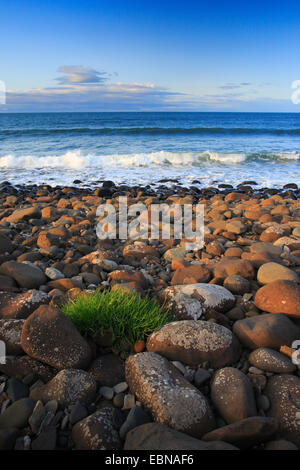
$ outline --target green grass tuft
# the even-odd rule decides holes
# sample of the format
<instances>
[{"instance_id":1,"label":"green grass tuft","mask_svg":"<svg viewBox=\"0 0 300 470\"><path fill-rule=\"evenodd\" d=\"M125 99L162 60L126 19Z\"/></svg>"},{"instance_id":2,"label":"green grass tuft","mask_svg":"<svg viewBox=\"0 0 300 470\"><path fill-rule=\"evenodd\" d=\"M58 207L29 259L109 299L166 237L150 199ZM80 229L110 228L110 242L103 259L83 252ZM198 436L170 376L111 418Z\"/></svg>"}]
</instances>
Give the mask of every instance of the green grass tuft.
<instances>
[{"instance_id":1,"label":"green grass tuft","mask_svg":"<svg viewBox=\"0 0 300 470\"><path fill-rule=\"evenodd\" d=\"M138 341L144 340L153 332L159 329L171 320L168 310L165 306L160 306L155 299L151 299L147 296L143 298L135 293L127 292L119 289L115 291L104 290L104 292L94 291L83 296L81 295L70 301L62 306L62 310L72 321L80 332L92 336L99 334L111 333L114 346L119 347L123 344L126 343L132 346Z\"/></svg>"}]
</instances>

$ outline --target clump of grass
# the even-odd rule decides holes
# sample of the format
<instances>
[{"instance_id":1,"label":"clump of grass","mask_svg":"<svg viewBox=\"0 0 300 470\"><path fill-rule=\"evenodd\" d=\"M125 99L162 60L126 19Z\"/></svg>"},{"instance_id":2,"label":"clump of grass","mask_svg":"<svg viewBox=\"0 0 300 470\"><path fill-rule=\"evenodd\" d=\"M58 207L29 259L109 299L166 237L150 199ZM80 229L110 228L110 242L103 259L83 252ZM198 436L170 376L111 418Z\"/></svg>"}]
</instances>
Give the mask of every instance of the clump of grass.
<instances>
[{"instance_id":1,"label":"clump of grass","mask_svg":"<svg viewBox=\"0 0 300 470\"><path fill-rule=\"evenodd\" d=\"M151 299L148 295L143 298L139 295L133 292L127 292L119 289L114 291L106 290L102 292L98 291L79 296L65 304L62 307L63 312L70 318L77 328L83 334L93 336L99 334L103 335L109 332L111 333L113 345L117 348L126 343L132 347L136 342L145 340L151 333L159 329L171 320L171 317L166 306L160 306L155 299Z\"/></svg>"}]
</instances>

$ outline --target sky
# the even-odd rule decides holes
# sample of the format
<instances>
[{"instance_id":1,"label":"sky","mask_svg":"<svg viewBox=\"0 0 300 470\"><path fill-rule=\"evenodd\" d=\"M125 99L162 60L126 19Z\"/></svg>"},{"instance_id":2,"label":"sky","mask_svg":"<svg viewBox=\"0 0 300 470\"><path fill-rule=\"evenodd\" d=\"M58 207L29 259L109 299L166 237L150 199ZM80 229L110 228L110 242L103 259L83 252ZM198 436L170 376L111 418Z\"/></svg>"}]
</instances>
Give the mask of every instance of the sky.
<instances>
[{"instance_id":1,"label":"sky","mask_svg":"<svg viewBox=\"0 0 300 470\"><path fill-rule=\"evenodd\" d=\"M55 1L15 0L1 3L0 28L0 92L6 89L6 103L0 102L0 112L97 111L209 111L300 112L300 105L290 98L300 87L300 1L264 0L224 1L113 0Z\"/></svg>"}]
</instances>

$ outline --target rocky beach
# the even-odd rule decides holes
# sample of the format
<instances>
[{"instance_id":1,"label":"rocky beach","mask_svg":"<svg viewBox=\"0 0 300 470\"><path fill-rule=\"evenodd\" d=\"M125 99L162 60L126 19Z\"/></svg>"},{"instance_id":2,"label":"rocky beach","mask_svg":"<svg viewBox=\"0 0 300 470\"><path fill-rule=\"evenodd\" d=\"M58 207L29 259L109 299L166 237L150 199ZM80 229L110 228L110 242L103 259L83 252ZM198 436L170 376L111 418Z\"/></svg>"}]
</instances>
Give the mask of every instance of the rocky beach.
<instances>
[{"instance_id":1,"label":"rocky beach","mask_svg":"<svg viewBox=\"0 0 300 470\"><path fill-rule=\"evenodd\" d=\"M294 182L280 188L261 188L253 181L245 181L236 187L223 183L201 189L195 184L184 186L177 181L162 181L154 185L128 185L106 180L84 188L78 180L68 186L32 185L14 185L4 181L0 186L0 339L6 346L6 360L0 364L0 449L13 450L294 450L300 449L300 358L297 354L300 338L300 190ZM168 306L172 320L131 347L115 348L109 336L82 334L63 312L63 306L72 299L108 290L146 296ZM119 196L126 196L129 204L204 204L204 247L195 251L187 251L185 239L153 239L101 240L96 235L97 207L105 202L116 206Z\"/></svg>"}]
</instances>

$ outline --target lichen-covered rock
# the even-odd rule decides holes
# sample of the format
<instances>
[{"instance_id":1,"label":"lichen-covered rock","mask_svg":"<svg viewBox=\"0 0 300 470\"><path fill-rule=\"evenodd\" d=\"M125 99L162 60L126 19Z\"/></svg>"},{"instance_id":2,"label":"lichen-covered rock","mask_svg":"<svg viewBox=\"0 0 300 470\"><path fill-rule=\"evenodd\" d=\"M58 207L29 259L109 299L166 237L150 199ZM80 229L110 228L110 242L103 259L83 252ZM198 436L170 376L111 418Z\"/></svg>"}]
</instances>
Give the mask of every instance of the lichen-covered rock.
<instances>
[{"instance_id":1,"label":"lichen-covered rock","mask_svg":"<svg viewBox=\"0 0 300 470\"><path fill-rule=\"evenodd\" d=\"M211 386L211 399L221 415L228 425L230 424L243 419L257 415L254 393L251 383L245 374L236 368L227 367L217 371L213 379Z\"/></svg>"},{"instance_id":2,"label":"lichen-covered rock","mask_svg":"<svg viewBox=\"0 0 300 470\"><path fill-rule=\"evenodd\" d=\"M4 342L6 347L6 355L16 355L24 353L20 343L21 331L25 320L17 319L0 319L0 340Z\"/></svg>"},{"instance_id":3,"label":"lichen-covered rock","mask_svg":"<svg viewBox=\"0 0 300 470\"><path fill-rule=\"evenodd\" d=\"M119 435L113 424L113 409L110 407L99 410L75 424L72 430L72 438L75 444L77 450L119 450L121 447L121 443Z\"/></svg>"},{"instance_id":4,"label":"lichen-covered rock","mask_svg":"<svg viewBox=\"0 0 300 470\"><path fill-rule=\"evenodd\" d=\"M28 317L24 324L21 335L21 345L24 351L30 356L59 370L72 368L76 369L85 368L89 365L91 358L91 351L88 344L78 331L69 318L58 309L50 306L41 306Z\"/></svg>"},{"instance_id":5,"label":"lichen-covered rock","mask_svg":"<svg viewBox=\"0 0 300 470\"><path fill-rule=\"evenodd\" d=\"M82 370L74 369L66 369L60 371L53 379L43 386L34 388L31 393L31 397L44 402L55 400L63 407L65 407L76 404L77 402L85 404L90 404L96 395L97 387L96 382L90 374Z\"/></svg>"},{"instance_id":6,"label":"lichen-covered rock","mask_svg":"<svg viewBox=\"0 0 300 470\"><path fill-rule=\"evenodd\" d=\"M173 360L177 360L190 365L197 365L203 362L208 361L211 367L221 367L235 362L239 359L240 351L240 346L236 338L228 328L218 324L205 321L199 321L188 320L176 322L168 323L159 330L153 333L148 337L147 344L147 351L154 352Z\"/></svg>"},{"instance_id":7,"label":"lichen-covered rock","mask_svg":"<svg viewBox=\"0 0 300 470\"><path fill-rule=\"evenodd\" d=\"M49 303L51 299L49 295L41 291L37 290L30 290L25 293L16 293L0 292L0 318L11 319L25 319L35 310L41 305L44 305Z\"/></svg>"},{"instance_id":8,"label":"lichen-covered rock","mask_svg":"<svg viewBox=\"0 0 300 470\"><path fill-rule=\"evenodd\" d=\"M264 392L270 400L271 406L267 413L268 416L276 418L279 423L279 429L278 436L288 440L292 442L299 447L300 445L300 378L294 375L288 375L278 375L271 377Z\"/></svg>"},{"instance_id":9,"label":"lichen-covered rock","mask_svg":"<svg viewBox=\"0 0 300 470\"><path fill-rule=\"evenodd\" d=\"M288 357L275 350L268 348L258 348L251 353L248 358L250 364L264 371L278 373L280 374L285 373L289 374L295 371L296 367Z\"/></svg>"},{"instance_id":10,"label":"lichen-covered rock","mask_svg":"<svg viewBox=\"0 0 300 470\"><path fill-rule=\"evenodd\" d=\"M159 423L163 424L197 438L215 428L215 420L209 405L204 395L188 382L174 366L170 364L168 360L155 353L150 352L146 352L130 356L127 360L125 366L126 380L132 393L142 402L144 406L150 410L155 420Z\"/></svg>"},{"instance_id":11,"label":"lichen-covered rock","mask_svg":"<svg viewBox=\"0 0 300 470\"><path fill-rule=\"evenodd\" d=\"M210 310L214 310L223 313L231 309L235 303L235 298L232 293L222 286L212 284L198 283L196 284L189 284L185 285L171 286L165 289L163 296L173 304L173 308L176 309L176 299L181 300L176 294L184 294L193 298L199 301L201 305L201 312L204 313ZM179 301L178 311L180 312L181 308Z\"/></svg>"},{"instance_id":12,"label":"lichen-covered rock","mask_svg":"<svg viewBox=\"0 0 300 470\"><path fill-rule=\"evenodd\" d=\"M168 304L170 311L175 318L179 320L198 320L202 315L203 311L202 306L199 300L181 292L177 292L168 302Z\"/></svg>"},{"instance_id":13,"label":"lichen-covered rock","mask_svg":"<svg viewBox=\"0 0 300 470\"><path fill-rule=\"evenodd\" d=\"M51 380L57 371L49 366L38 361L26 355L22 356L7 356L5 364L0 364L0 370L4 375L15 377L15 376L24 377L28 375L33 375L45 382Z\"/></svg>"}]
</instances>

